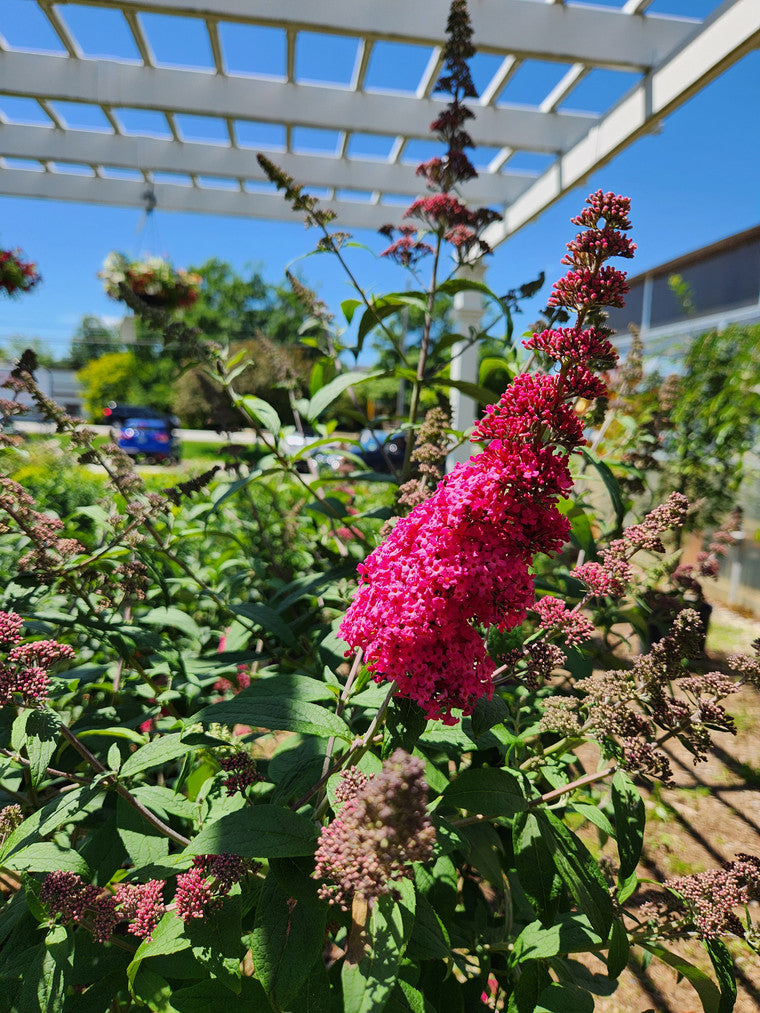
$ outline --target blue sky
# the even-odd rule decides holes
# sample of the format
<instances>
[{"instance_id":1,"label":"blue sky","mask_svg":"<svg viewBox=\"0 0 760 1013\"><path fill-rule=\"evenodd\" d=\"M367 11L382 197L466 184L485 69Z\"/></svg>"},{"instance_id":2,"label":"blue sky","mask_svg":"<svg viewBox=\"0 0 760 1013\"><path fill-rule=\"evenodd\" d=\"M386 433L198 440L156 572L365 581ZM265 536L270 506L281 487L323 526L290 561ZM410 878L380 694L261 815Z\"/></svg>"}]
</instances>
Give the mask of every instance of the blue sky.
<instances>
[{"instance_id":1,"label":"blue sky","mask_svg":"<svg viewBox=\"0 0 760 1013\"><path fill-rule=\"evenodd\" d=\"M635 273L760 222L760 128L755 104L760 93L760 52L752 52L666 120L660 132L642 138L502 246L489 259L488 282L498 293L513 288L544 270L549 283L563 271L559 261L574 230L568 219L578 211L586 192L600 188L631 196L637 256L630 270ZM167 255L178 266L197 264L212 256L227 260L240 271L253 264L272 282L281 280L285 266L296 262L303 277L336 312L341 300L352 294L337 264L326 255L297 260L310 250L314 237L296 220L291 224L156 211L146 223L141 208L116 208L0 196L0 241L3 246L20 247L38 264L45 282L21 299L0 301L0 341L17 334L44 339L56 353L64 353L74 328L85 313L118 319L119 306L105 297L96 274L109 250ZM182 33L169 32L159 18L147 27L160 62L208 66L203 38L188 19ZM281 74L282 51L276 29L265 45L254 45L237 32L223 43L230 70L243 73ZM62 8L88 55L130 58L128 38L112 28L115 23L83 17L88 9ZM26 0L4 0L0 6L0 31L15 48L56 49L55 41L42 36L40 25L26 16L35 5ZM596 112L608 107L633 83L625 74L598 71L572 95L572 107ZM548 92L558 68L534 62L514 78L503 100L531 104ZM352 262L360 279L374 292L405 287L405 273L369 253L356 251ZM324 61L306 38L296 61L302 79L324 79L324 65L342 68L352 60L346 40L335 40L335 60ZM715 0L656 0L651 11L699 16L715 7ZM246 144L266 143L275 147L281 142L276 128L253 127ZM0 94L0 111L12 119L29 117L29 109ZM388 62L378 59L368 76L372 87L387 87ZM185 135L204 137L214 126L185 117ZM355 232L356 239L379 252L385 242L373 232ZM357 155L383 143L367 135L353 140ZM540 156L523 155L515 167L541 169ZM430 156L428 145L420 142L406 154L418 160ZM548 284L540 297L525 310L524 323L548 296ZM476 64L476 79L488 74L490 58L482 56ZM332 140L307 135L301 138L306 150ZM138 114L130 129L149 130L144 114ZM405 63L411 89L416 69ZM621 6L621 0L600 0L602 6ZM398 84L399 64L395 63L394 80Z\"/></svg>"}]
</instances>

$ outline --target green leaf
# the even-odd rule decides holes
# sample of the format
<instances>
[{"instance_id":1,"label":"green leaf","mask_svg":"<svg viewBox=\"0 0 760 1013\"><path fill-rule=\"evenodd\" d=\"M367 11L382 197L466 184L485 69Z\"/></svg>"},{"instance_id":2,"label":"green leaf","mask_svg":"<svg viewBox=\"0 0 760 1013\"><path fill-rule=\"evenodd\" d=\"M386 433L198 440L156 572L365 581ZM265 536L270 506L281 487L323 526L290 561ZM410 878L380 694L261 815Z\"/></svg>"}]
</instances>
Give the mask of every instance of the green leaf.
<instances>
[{"instance_id":1,"label":"green leaf","mask_svg":"<svg viewBox=\"0 0 760 1013\"><path fill-rule=\"evenodd\" d=\"M84 878L90 878L90 871L84 859L73 849L64 849L52 842L37 842L22 848L3 861L3 867L14 871L51 872L59 870L74 872Z\"/></svg>"},{"instance_id":2,"label":"green leaf","mask_svg":"<svg viewBox=\"0 0 760 1013\"><path fill-rule=\"evenodd\" d=\"M515 941L514 950L516 958L520 961L551 958L557 955L587 951L601 944L603 940L598 933L594 932L588 919L583 915L575 913L564 913L558 917L556 924L545 928L539 920L535 921L526 926Z\"/></svg>"},{"instance_id":3,"label":"green leaf","mask_svg":"<svg viewBox=\"0 0 760 1013\"><path fill-rule=\"evenodd\" d=\"M417 894L414 926L412 934L408 944L407 955L415 960L442 959L449 959L451 948L449 934L444 924L431 904L423 894Z\"/></svg>"},{"instance_id":4,"label":"green leaf","mask_svg":"<svg viewBox=\"0 0 760 1013\"><path fill-rule=\"evenodd\" d=\"M576 986L565 983L554 982L541 992L538 998L538 1003L535 1007L535 1013L593 1013L594 1007L594 999L588 992Z\"/></svg>"},{"instance_id":5,"label":"green leaf","mask_svg":"<svg viewBox=\"0 0 760 1013\"><path fill-rule=\"evenodd\" d=\"M279 434L282 424L276 410L267 401L253 395L246 395L236 399L236 405L241 408L250 417L262 425L273 435Z\"/></svg>"},{"instance_id":6,"label":"green leaf","mask_svg":"<svg viewBox=\"0 0 760 1013\"><path fill-rule=\"evenodd\" d=\"M608 465L603 462L593 451L587 449L581 449L581 453L587 462L593 466L600 476L606 488L616 515L617 528L622 527L626 511L618 482Z\"/></svg>"},{"instance_id":7,"label":"green leaf","mask_svg":"<svg viewBox=\"0 0 760 1013\"><path fill-rule=\"evenodd\" d=\"M572 802L572 809L582 815L593 824L607 836L613 839L616 837L616 831L606 814L596 806L585 803Z\"/></svg>"},{"instance_id":8,"label":"green leaf","mask_svg":"<svg viewBox=\"0 0 760 1013\"><path fill-rule=\"evenodd\" d=\"M167 954L175 954L190 946L190 941L185 935L185 923L172 911L168 911L162 918L152 933L152 938L141 943L127 969L128 982L133 982L143 960L149 957Z\"/></svg>"},{"instance_id":9,"label":"green leaf","mask_svg":"<svg viewBox=\"0 0 760 1013\"><path fill-rule=\"evenodd\" d=\"M61 721L59 716L50 711L29 710L26 725L26 745L27 755L30 761L30 775L33 787L37 787L46 775L46 769L57 747Z\"/></svg>"},{"instance_id":10,"label":"green leaf","mask_svg":"<svg viewBox=\"0 0 760 1013\"><path fill-rule=\"evenodd\" d=\"M369 915L365 944L355 960L346 957L341 974L344 1002L344 1013L380 1013L388 1001L398 978L398 967L412 929L415 911L415 887L407 880L399 880L397 885L402 897L398 903L388 896L378 897ZM349 940L349 952L357 939ZM358 926L354 925L351 937L356 935Z\"/></svg>"},{"instance_id":11,"label":"green leaf","mask_svg":"<svg viewBox=\"0 0 760 1013\"><path fill-rule=\"evenodd\" d=\"M293 1001L307 980L313 966L321 957L323 947L327 905L290 897L271 872L265 880L256 910L254 928L249 940L256 976L264 988L273 1007L278 1010L291 1009Z\"/></svg>"},{"instance_id":12,"label":"green leaf","mask_svg":"<svg viewBox=\"0 0 760 1013\"><path fill-rule=\"evenodd\" d=\"M494 299L498 299L489 287L482 282L464 277L459 276L457 277L448 279L439 285L437 290L438 294L454 295L459 292L466 291L472 291L479 292L488 297Z\"/></svg>"},{"instance_id":13,"label":"green leaf","mask_svg":"<svg viewBox=\"0 0 760 1013\"><path fill-rule=\"evenodd\" d=\"M618 851L620 859L619 881L623 882L636 870L643 847L646 816L644 803L639 793L628 777L621 769L614 774L612 785L612 794Z\"/></svg>"},{"instance_id":14,"label":"green leaf","mask_svg":"<svg viewBox=\"0 0 760 1013\"><path fill-rule=\"evenodd\" d=\"M394 697L389 704L386 716L382 753L384 759L388 758L396 748L402 748L411 754L427 725L427 717L419 704L406 698ZM385 690L386 697L389 690L386 685Z\"/></svg>"},{"instance_id":15,"label":"green leaf","mask_svg":"<svg viewBox=\"0 0 760 1013\"><path fill-rule=\"evenodd\" d=\"M346 321L349 325L351 323L356 309L364 303L361 300L353 298L344 300L340 303L340 307Z\"/></svg>"},{"instance_id":16,"label":"green leaf","mask_svg":"<svg viewBox=\"0 0 760 1013\"><path fill-rule=\"evenodd\" d=\"M710 977L703 971L678 954L674 953L655 943L643 942L642 947L662 962L675 969L679 975L687 979L696 991L702 1004L704 1013L721 1013L721 1005L722 999L720 991Z\"/></svg>"},{"instance_id":17,"label":"green leaf","mask_svg":"<svg viewBox=\"0 0 760 1013\"><path fill-rule=\"evenodd\" d=\"M730 1013L734 1008L737 999L736 970L734 961L730 952L724 943L720 939L705 940L705 946L715 969L721 996L719 1008L719 1013Z\"/></svg>"},{"instance_id":18,"label":"green leaf","mask_svg":"<svg viewBox=\"0 0 760 1013\"><path fill-rule=\"evenodd\" d=\"M607 968L609 977L615 979L619 977L627 965L630 952L630 944L628 935L622 920L616 919L613 923L607 958Z\"/></svg>"},{"instance_id":19,"label":"green leaf","mask_svg":"<svg viewBox=\"0 0 760 1013\"><path fill-rule=\"evenodd\" d=\"M117 825L117 832L131 861L138 869L146 865L161 864L168 854L169 848L169 840L144 819L125 799L119 796L116 803Z\"/></svg>"},{"instance_id":20,"label":"green leaf","mask_svg":"<svg viewBox=\"0 0 760 1013\"><path fill-rule=\"evenodd\" d=\"M179 1013L207 1013L219 1005L220 995L218 980L206 980L185 988L173 991L171 999L172 1007ZM234 995L228 991L223 995L224 1013L250 1013L254 1011L266 1009L267 998L260 984L254 978L243 978L240 996ZM304 1008L299 1006L299 1013L305 1013Z\"/></svg>"},{"instance_id":21,"label":"green leaf","mask_svg":"<svg viewBox=\"0 0 760 1013\"><path fill-rule=\"evenodd\" d=\"M145 1006L154 1013L174 1013L174 1008L171 1003L172 988L165 978L151 970L141 967L137 973L132 985L132 993L141 1006Z\"/></svg>"},{"instance_id":22,"label":"green leaf","mask_svg":"<svg viewBox=\"0 0 760 1013\"><path fill-rule=\"evenodd\" d=\"M527 803L518 778L507 770L484 767L479 769L471 768L464 771L447 787L442 796L443 802L456 808L487 817L510 816L527 808Z\"/></svg>"},{"instance_id":23,"label":"green leaf","mask_svg":"<svg viewBox=\"0 0 760 1013\"><path fill-rule=\"evenodd\" d=\"M201 639L201 632L198 626L189 614L174 607L165 607L161 606L153 609L139 617L141 623L156 626L176 629L194 639Z\"/></svg>"},{"instance_id":24,"label":"green leaf","mask_svg":"<svg viewBox=\"0 0 760 1013\"><path fill-rule=\"evenodd\" d=\"M597 862L582 843L552 812L540 810L535 812L541 827L541 832L551 853L557 870L594 929L599 935L606 939L610 930L613 918L613 904Z\"/></svg>"},{"instance_id":25,"label":"green leaf","mask_svg":"<svg viewBox=\"0 0 760 1013\"><path fill-rule=\"evenodd\" d=\"M481 404L486 405L492 403L495 397L494 392L470 381L436 378L430 385L435 389L442 389L447 390L452 388L457 390Z\"/></svg>"},{"instance_id":26,"label":"green leaf","mask_svg":"<svg viewBox=\"0 0 760 1013\"><path fill-rule=\"evenodd\" d=\"M383 370L366 371L362 370L353 370L339 375L318 391L310 400L304 417L311 422L316 421L321 413L348 388L385 375Z\"/></svg>"},{"instance_id":27,"label":"green leaf","mask_svg":"<svg viewBox=\"0 0 760 1013\"><path fill-rule=\"evenodd\" d=\"M250 858L291 857L313 854L316 848L318 832L312 820L288 809L265 805L249 806L229 814L205 826L182 854L182 858L199 854L217 854L228 852Z\"/></svg>"},{"instance_id":28,"label":"green leaf","mask_svg":"<svg viewBox=\"0 0 760 1013\"><path fill-rule=\"evenodd\" d=\"M121 767L120 777L129 777L156 766L160 766L185 754L195 748L195 747L183 741L179 734L167 734L142 746L135 752L131 754Z\"/></svg>"},{"instance_id":29,"label":"green leaf","mask_svg":"<svg viewBox=\"0 0 760 1013\"><path fill-rule=\"evenodd\" d=\"M231 606L231 610L234 614L243 616L252 621L265 633L273 636L282 643L292 647L295 643L295 638L289 626L278 612L268 606L258 602L248 602L246 603L238 603Z\"/></svg>"},{"instance_id":30,"label":"green leaf","mask_svg":"<svg viewBox=\"0 0 760 1013\"><path fill-rule=\"evenodd\" d=\"M524 892L538 914L544 917L549 913L561 890L561 881L557 875L551 853L542 836L539 821L533 812L523 812L516 815L513 824L513 847L516 869Z\"/></svg>"},{"instance_id":31,"label":"green leaf","mask_svg":"<svg viewBox=\"0 0 760 1013\"><path fill-rule=\"evenodd\" d=\"M343 720L325 707L296 699L280 698L272 695L269 687L262 691L259 683L255 683L231 699L206 707L188 719L188 724L201 723L206 725L219 722L230 727L239 724L279 731L291 731L323 737L335 737L351 742L353 737L351 731Z\"/></svg>"}]
</instances>

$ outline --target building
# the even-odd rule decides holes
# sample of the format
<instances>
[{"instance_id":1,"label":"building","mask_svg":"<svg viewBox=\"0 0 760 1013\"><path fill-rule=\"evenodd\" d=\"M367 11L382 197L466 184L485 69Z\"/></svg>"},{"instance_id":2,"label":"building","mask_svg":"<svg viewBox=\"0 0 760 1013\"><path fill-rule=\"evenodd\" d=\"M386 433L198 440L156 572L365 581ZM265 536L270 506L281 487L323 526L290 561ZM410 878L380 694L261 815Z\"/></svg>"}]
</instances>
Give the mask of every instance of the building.
<instances>
[{"instance_id":1,"label":"building","mask_svg":"<svg viewBox=\"0 0 760 1013\"><path fill-rule=\"evenodd\" d=\"M760 323L760 224L752 228L676 258L629 279L630 291L624 308L610 311L609 324L619 333L615 344L624 356L630 343L629 326L633 324L640 329L647 358L671 356L686 339L709 330L721 330L734 323ZM671 282L675 275L682 279L681 296L674 292Z\"/></svg>"}]
</instances>

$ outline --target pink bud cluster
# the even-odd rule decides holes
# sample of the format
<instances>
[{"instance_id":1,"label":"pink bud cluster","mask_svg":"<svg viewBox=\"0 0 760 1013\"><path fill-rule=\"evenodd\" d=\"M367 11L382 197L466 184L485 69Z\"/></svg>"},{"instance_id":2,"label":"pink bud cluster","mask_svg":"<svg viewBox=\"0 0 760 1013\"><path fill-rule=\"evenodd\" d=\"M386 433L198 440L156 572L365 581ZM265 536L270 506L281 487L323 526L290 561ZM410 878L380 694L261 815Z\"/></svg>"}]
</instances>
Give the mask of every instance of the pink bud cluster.
<instances>
[{"instance_id":1,"label":"pink bud cluster","mask_svg":"<svg viewBox=\"0 0 760 1013\"><path fill-rule=\"evenodd\" d=\"M234 884L243 879L248 872L252 871L257 867L256 863L233 854L225 853L217 855L197 855L193 860L193 866L188 872L180 874L177 878L177 887L174 899L178 916L185 922L202 918L219 907L223 898L228 894Z\"/></svg>"},{"instance_id":2,"label":"pink bud cluster","mask_svg":"<svg viewBox=\"0 0 760 1013\"><path fill-rule=\"evenodd\" d=\"M381 772L366 777L354 769L345 773L336 795L340 808L337 817L327 826L322 828L316 855L314 878L329 880L320 889L320 896L347 911L354 896L360 895L369 901L379 896L394 893L394 882L411 876L411 863L430 859L436 832L430 823L426 807L428 787L423 778L424 762L398 748L384 764Z\"/></svg>"},{"instance_id":3,"label":"pink bud cluster","mask_svg":"<svg viewBox=\"0 0 760 1013\"><path fill-rule=\"evenodd\" d=\"M33 642L24 644L20 643L23 620L18 614L0 612L0 644L8 650L5 661L0 663L0 707L16 702L29 706L42 704L48 697L50 685L48 670L59 661L74 658L74 652L72 648L52 640Z\"/></svg>"},{"instance_id":4,"label":"pink bud cluster","mask_svg":"<svg viewBox=\"0 0 760 1013\"><path fill-rule=\"evenodd\" d=\"M685 876L669 881L665 885L680 896L700 938L705 939L716 939L727 933L744 936L744 929L735 912L736 907L745 905L752 899L760 899L760 857L738 853L734 861L725 864L723 868Z\"/></svg>"},{"instance_id":5,"label":"pink bud cluster","mask_svg":"<svg viewBox=\"0 0 760 1013\"><path fill-rule=\"evenodd\" d=\"M594 397L604 389L591 372L615 360L604 328L582 326L592 308L594 319L602 315L600 302L589 304L583 279L569 303L579 312L576 327L534 335L531 345L560 362L560 370L550 375L525 373L515 378L497 404L490 406L475 428L472 439L489 443L485 449L457 467L440 482L434 494L397 523L389 537L359 567L360 585L341 627L341 635L352 648L363 648L365 661L377 681L396 682L399 695L417 701L429 717L455 724L454 708L470 713L480 697L491 697L494 663L487 654L479 628L493 626L503 631L520 624L535 600L530 566L535 554L557 552L569 535L569 525L555 504L572 486L567 457L583 444L583 424L574 411L575 398L591 389ZM628 199L597 193L588 198L585 216L594 232L607 235L610 248L629 250L615 230L628 228ZM623 274L602 266L605 252L589 254L584 243L578 240L569 249L583 271L605 279L596 296L602 301L623 286ZM571 272L562 291L572 291ZM608 216L600 228L601 212Z\"/></svg>"},{"instance_id":6,"label":"pink bud cluster","mask_svg":"<svg viewBox=\"0 0 760 1013\"><path fill-rule=\"evenodd\" d=\"M119 883L114 893L91 884L87 884L76 874L66 871L57 871L48 875L41 886L40 899L53 917L60 917L62 921L76 925L86 923L98 941L105 942L113 932L118 923L127 920L129 931L139 938L149 940L156 926L166 911L162 894L165 883L161 880L152 880L143 884Z\"/></svg>"},{"instance_id":7,"label":"pink bud cluster","mask_svg":"<svg viewBox=\"0 0 760 1013\"><path fill-rule=\"evenodd\" d=\"M540 627L553 633L561 634L569 646L576 646L590 639L594 632L594 624L580 611L569 610L565 602L553 596L548 595L537 601L534 607L540 618Z\"/></svg>"}]
</instances>

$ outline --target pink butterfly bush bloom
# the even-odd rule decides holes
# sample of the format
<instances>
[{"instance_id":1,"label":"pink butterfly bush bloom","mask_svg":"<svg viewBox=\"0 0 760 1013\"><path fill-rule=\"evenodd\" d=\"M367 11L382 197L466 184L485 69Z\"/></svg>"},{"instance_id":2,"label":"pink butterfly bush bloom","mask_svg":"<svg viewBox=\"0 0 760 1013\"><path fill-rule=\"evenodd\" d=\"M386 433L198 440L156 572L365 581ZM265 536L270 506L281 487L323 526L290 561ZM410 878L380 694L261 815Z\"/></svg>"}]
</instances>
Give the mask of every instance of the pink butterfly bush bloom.
<instances>
[{"instance_id":1,"label":"pink butterfly bush bloom","mask_svg":"<svg viewBox=\"0 0 760 1013\"><path fill-rule=\"evenodd\" d=\"M487 653L482 630L493 625L503 631L521 624L535 600L531 563L536 554L557 552L569 536L569 524L556 505L572 486L568 458L584 444L583 425L574 408L577 399L603 397L606 387L595 372L612 367L616 360L600 307L620 304L627 289L623 272L602 265L611 256L632 257L635 247L623 233L630 228L628 199L599 191L588 197L585 210L572 222L585 230L570 243L564 260L572 269L555 285L548 305L576 311L575 326L534 334L525 344L549 361L552 372L518 375L495 405L488 406L471 439L487 446L444 477L431 497L398 522L389 537L359 567L360 585L340 629L352 651L362 647L365 661L377 682L396 682L398 695L416 701L429 717L454 725L456 708L469 715L480 698L491 698L494 664Z\"/></svg>"}]
</instances>

